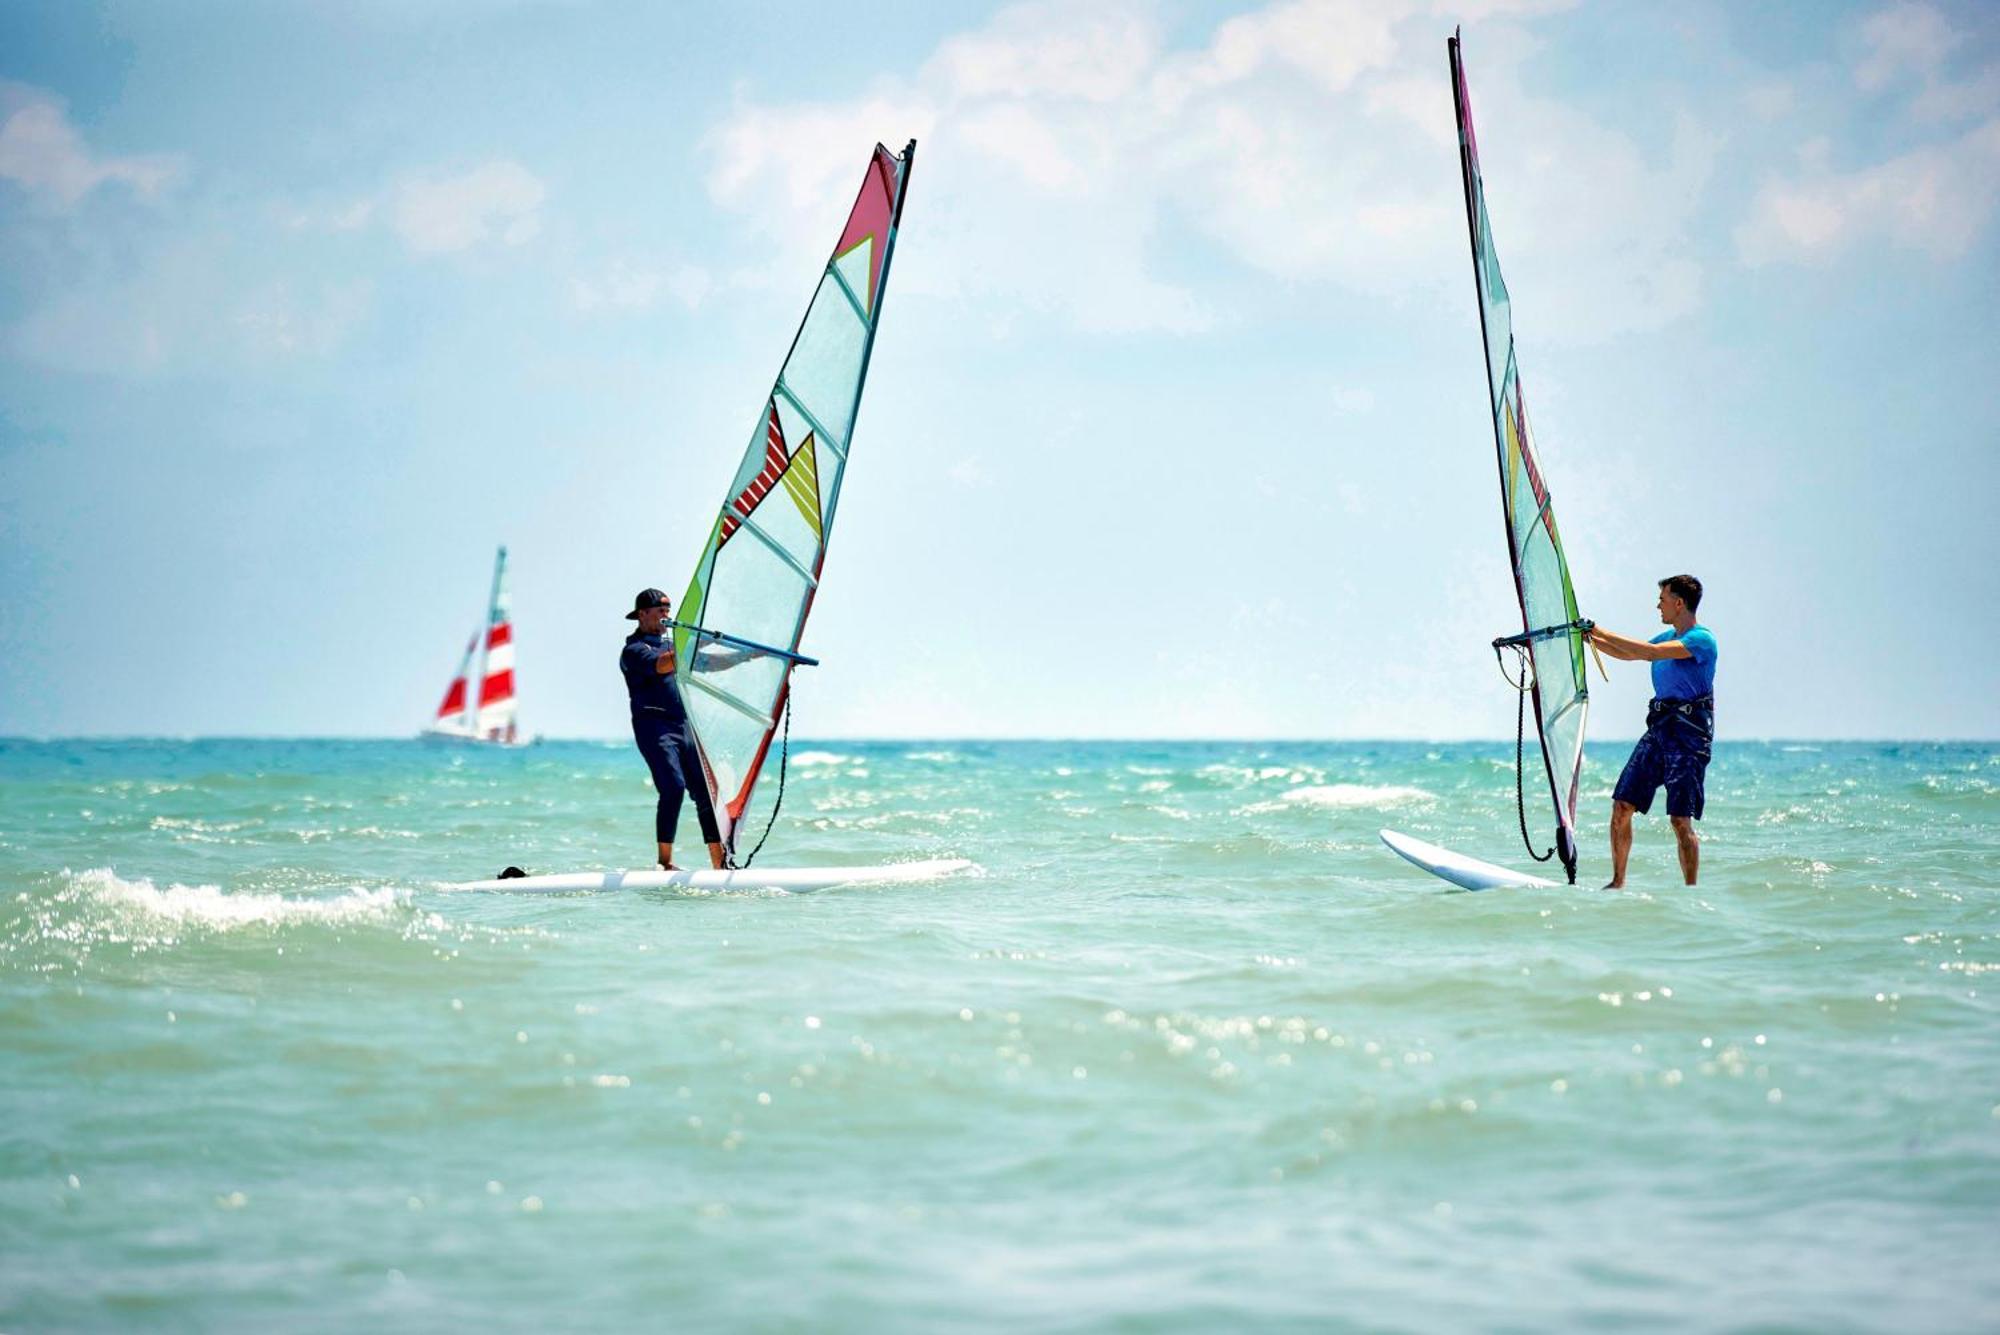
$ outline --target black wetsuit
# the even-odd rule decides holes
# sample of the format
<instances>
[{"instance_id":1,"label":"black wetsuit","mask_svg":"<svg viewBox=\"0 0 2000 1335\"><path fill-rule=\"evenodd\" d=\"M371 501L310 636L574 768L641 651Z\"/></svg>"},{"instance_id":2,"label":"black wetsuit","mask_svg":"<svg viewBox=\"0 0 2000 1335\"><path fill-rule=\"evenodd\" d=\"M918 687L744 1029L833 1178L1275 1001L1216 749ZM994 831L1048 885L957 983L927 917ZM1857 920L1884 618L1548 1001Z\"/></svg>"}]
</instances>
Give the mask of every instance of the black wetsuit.
<instances>
[{"instance_id":1,"label":"black wetsuit","mask_svg":"<svg viewBox=\"0 0 2000 1335\"><path fill-rule=\"evenodd\" d=\"M721 836L674 673L660 673L657 660L673 650L664 637L636 632L627 638L620 656L620 669L628 688L635 741L650 770L659 795L656 816L656 840L662 844L673 843L684 795L692 795L704 842L718 843Z\"/></svg>"}]
</instances>

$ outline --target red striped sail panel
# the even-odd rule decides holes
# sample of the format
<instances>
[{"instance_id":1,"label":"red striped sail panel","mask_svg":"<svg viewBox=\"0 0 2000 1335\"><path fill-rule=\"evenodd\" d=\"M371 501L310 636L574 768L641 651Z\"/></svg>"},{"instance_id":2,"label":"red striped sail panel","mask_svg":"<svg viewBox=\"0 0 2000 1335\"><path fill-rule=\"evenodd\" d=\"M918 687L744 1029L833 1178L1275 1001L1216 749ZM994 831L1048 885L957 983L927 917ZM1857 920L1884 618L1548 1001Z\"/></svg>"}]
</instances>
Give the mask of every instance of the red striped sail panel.
<instances>
[{"instance_id":1,"label":"red striped sail panel","mask_svg":"<svg viewBox=\"0 0 2000 1335\"><path fill-rule=\"evenodd\" d=\"M763 468L731 503L731 513L724 516L718 545L727 541L740 525L740 516L748 516L784 473L788 460L788 453L774 400L769 407L765 458Z\"/></svg>"},{"instance_id":2,"label":"red striped sail panel","mask_svg":"<svg viewBox=\"0 0 2000 1335\"><path fill-rule=\"evenodd\" d=\"M510 701L514 695L514 675L511 667L488 675L482 684L480 698L480 706L482 710L494 705Z\"/></svg>"},{"instance_id":3,"label":"red striped sail panel","mask_svg":"<svg viewBox=\"0 0 2000 1335\"><path fill-rule=\"evenodd\" d=\"M481 711L511 702L515 693L510 621L497 621L490 626L487 633L486 674L480 688L479 707Z\"/></svg>"},{"instance_id":4,"label":"red striped sail panel","mask_svg":"<svg viewBox=\"0 0 2000 1335\"><path fill-rule=\"evenodd\" d=\"M478 644L478 634L476 631L469 641L456 675L448 687L447 693L436 714L438 719L462 715L466 710L471 661Z\"/></svg>"}]
</instances>

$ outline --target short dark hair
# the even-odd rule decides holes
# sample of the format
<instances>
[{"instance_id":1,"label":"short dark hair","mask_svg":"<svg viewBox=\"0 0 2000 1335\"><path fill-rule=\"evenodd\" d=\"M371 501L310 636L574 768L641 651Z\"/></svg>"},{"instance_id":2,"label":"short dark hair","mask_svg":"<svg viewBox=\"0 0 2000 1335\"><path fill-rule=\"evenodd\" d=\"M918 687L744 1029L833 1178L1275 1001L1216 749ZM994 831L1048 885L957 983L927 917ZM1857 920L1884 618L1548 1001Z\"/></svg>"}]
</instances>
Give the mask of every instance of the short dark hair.
<instances>
[{"instance_id":1,"label":"short dark hair","mask_svg":"<svg viewBox=\"0 0 2000 1335\"><path fill-rule=\"evenodd\" d=\"M1691 574L1679 574L1659 579L1658 586L1683 600L1690 614L1698 609L1703 592L1701 581Z\"/></svg>"}]
</instances>

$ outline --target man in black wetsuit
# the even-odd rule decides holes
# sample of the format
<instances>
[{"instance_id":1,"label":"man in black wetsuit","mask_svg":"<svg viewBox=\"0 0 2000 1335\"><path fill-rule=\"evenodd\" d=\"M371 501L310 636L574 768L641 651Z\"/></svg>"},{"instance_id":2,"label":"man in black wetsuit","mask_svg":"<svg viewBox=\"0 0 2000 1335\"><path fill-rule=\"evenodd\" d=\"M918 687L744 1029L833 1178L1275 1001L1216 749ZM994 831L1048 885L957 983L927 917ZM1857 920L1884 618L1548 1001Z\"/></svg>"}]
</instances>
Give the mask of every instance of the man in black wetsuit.
<instances>
[{"instance_id":1,"label":"man in black wetsuit","mask_svg":"<svg viewBox=\"0 0 2000 1335\"><path fill-rule=\"evenodd\" d=\"M659 865L673 871L672 848L684 794L693 797L701 832L714 868L724 868L727 860L713 806L675 677L676 659L673 641L662 634L671 616L671 603L662 591L649 587L638 594L628 620L636 621L639 627L626 639L620 657L620 669L628 689L635 740L651 772L659 796L655 822Z\"/></svg>"}]
</instances>

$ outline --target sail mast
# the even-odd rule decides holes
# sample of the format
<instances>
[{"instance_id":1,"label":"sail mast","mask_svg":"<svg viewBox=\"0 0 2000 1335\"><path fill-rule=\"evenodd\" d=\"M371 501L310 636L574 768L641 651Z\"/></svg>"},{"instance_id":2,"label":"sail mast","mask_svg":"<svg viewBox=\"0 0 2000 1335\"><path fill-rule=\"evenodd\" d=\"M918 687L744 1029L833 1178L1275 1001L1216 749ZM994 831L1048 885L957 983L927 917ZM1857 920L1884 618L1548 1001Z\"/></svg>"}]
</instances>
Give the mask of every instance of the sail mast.
<instances>
[{"instance_id":1,"label":"sail mast","mask_svg":"<svg viewBox=\"0 0 2000 1335\"><path fill-rule=\"evenodd\" d=\"M478 636L480 645L477 687L469 693L469 707L468 728L474 737L483 737L480 717L484 707L495 610L498 604L507 549L502 545L497 550L487 609Z\"/></svg>"},{"instance_id":2,"label":"sail mast","mask_svg":"<svg viewBox=\"0 0 2000 1335\"><path fill-rule=\"evenodd\" d=\"M1479 317L1482 351L1489 391L1489 416L1495 420L1495 431L1499 431L1497 420L1501 405L1492 388L1499 382L1494 373L1490 334L1487 322L1477 198L1479 190L1473 134L1460 51L1460 29L1455 29L1447 44L1451 70L1461 166L1462 188L1466 206L1469 244L1475 282L1475 304ZM1513 540L1511 527L1503 510L1503 524L1511 553ZM1503 487L1506 481L1503 459L1499 463Z\"/></svg>"}]
</instances>

